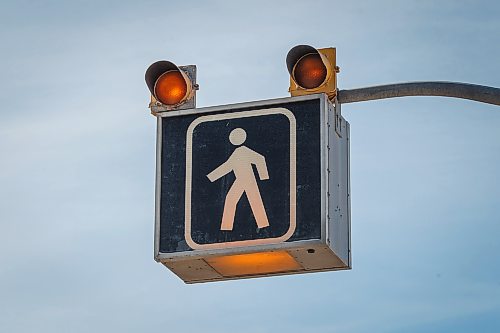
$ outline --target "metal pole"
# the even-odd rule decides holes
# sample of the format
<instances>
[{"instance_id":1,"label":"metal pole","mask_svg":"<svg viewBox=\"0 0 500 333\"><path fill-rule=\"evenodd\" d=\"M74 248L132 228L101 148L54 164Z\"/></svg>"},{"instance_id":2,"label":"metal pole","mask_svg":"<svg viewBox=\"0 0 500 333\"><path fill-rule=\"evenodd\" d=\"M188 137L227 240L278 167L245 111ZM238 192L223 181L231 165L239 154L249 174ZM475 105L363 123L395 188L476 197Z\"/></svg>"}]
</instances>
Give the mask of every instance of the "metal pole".
<instances>
[{"instance_id":1,"label":"metal pole","mask_svg":"<svg viewBox=\"0 0 500 333\"><path fill-rule=\"evenodd\" d=\"M337 97L340 104L349 103L388 98L411 96L438 96L459 98L472 100L476 101L500 106L500 88L470 84L453 82L407 82L409 83L390 84L356 89L344 90L340 90Z\"/></svg>"}]
</instances>

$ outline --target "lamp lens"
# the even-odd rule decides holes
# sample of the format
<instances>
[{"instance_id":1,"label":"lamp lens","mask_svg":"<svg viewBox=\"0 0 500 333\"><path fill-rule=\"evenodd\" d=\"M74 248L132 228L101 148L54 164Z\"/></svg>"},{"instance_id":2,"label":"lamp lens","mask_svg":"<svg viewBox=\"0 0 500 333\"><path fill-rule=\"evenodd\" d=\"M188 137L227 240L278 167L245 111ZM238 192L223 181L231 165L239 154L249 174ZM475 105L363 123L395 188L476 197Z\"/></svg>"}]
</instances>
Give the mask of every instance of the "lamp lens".
<instances>
[{"instance_id":1,"label":"lamp lens","mask_svg":"<svg viewBox=\"0 0 500 333\"><path fill-rule=\"evenodd\" d=\"M166 105L175 105L179 103L186 97L187 89L187 85L186 81L182 75L178 70L166 72L160 76L156 82L155 87L155 97L162 103Z\"/></svg>"},{"instance_id":2,"label":"lamp lens","mask_svg":"<svg viewBox=\"0 0 500 333\"><path fill-rule=\"evenodd\" d=\"M295 66L293 71L294 75L295 82L301 87L307 89L311 89L316 88L323 84L326 78L327 74L327 69L321 58L319 54L312 53L304 56L299 60Z\"/></svg>"}]
</instances>

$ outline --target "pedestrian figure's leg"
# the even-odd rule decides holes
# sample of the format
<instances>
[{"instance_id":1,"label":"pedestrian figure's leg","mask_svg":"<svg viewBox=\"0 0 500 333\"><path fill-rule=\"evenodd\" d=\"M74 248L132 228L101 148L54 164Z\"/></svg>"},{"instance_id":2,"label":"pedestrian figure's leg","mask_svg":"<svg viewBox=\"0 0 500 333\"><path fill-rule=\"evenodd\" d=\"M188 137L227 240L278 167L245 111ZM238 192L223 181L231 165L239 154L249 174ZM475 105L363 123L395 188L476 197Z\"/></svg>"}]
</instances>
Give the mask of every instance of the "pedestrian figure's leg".
<instances>
[{"instance_id":1,"label":"pedestrian figure's leg","mask_svg":"<svg viewBox=\"0 0 500 333\"><path fill-rule=\"evenodd\" d=\"M269 226L268 218L266 213L262 199L257 184L245 187L245 192L249 201L251 208L257 223L258 228L264 228Z\"/></svg>"},{"instance_id":2,"label":"pedestrian figure's leg","mask_svg":"<svg viewBox=\"0 0 500 333\"><path fill-rule=\"evenodd\" d=\"M236 180L231 187L227 194L225 201L223 215L222 217L221 230L229 231L233 229L236 207L244 191L239 182Z\"/></svg>"}]
</instances>

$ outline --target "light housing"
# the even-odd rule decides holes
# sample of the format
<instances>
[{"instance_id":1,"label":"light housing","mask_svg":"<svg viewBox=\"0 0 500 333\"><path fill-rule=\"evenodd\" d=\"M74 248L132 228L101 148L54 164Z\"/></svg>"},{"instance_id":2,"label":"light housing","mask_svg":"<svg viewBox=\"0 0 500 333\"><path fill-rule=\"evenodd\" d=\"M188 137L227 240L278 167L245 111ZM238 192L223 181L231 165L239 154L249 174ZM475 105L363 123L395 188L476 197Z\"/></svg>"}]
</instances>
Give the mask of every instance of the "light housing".
<instances>
[{"instance_id":1,"label":"light housing","mask_svg":"<svg viewBox=\"0 0 500 333\"><path fill-rule=\"evenodd\" d=\"M150 107L158 109L157 111L174 110L176 109L195 108L195 91L199 88L195 82L196 76L196 66L192 65L188 66L176 66L173 62L163 60L156 62L149 66L145 74L145 80L151 94L151 100Z\"/></svg>"},{"instance_id":2,"label":"light housing","mask_svg":"<svg viewBox=\"0 0 500 333\"><path fill-rule=\"evenodd\" d=\"M317 49L308 45L297 45L288 52L286 59L287 68L290 75L290 84L289 91L292 96L297 96L320 93L326 93L331 100L336 96L337 83L336 80L336 75L340 69L336 65L336 48L329 48Z\"/></svg>"}]
</instances>

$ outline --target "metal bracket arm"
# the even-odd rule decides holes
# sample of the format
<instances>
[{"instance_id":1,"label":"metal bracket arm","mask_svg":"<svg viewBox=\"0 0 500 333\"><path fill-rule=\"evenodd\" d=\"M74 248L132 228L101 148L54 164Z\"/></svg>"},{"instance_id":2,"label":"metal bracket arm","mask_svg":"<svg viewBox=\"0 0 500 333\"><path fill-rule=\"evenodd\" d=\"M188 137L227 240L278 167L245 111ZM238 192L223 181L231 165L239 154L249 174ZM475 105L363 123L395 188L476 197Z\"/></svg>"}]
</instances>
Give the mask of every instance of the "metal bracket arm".
<instances>
[{"instance_id":1,"label":"metal bracket arm","mask_svg":"<svg viewBox=\"0 0 500 333\"><path fill-rule=\"evenodd\" d=\"M500 106L500 88L455 82L413 82L383 85L356 89L344 90L339 90L337 97L340 104L380 99L410 96L437 96L458 98L471 100Z\"/></svg>"}]
</instances>

